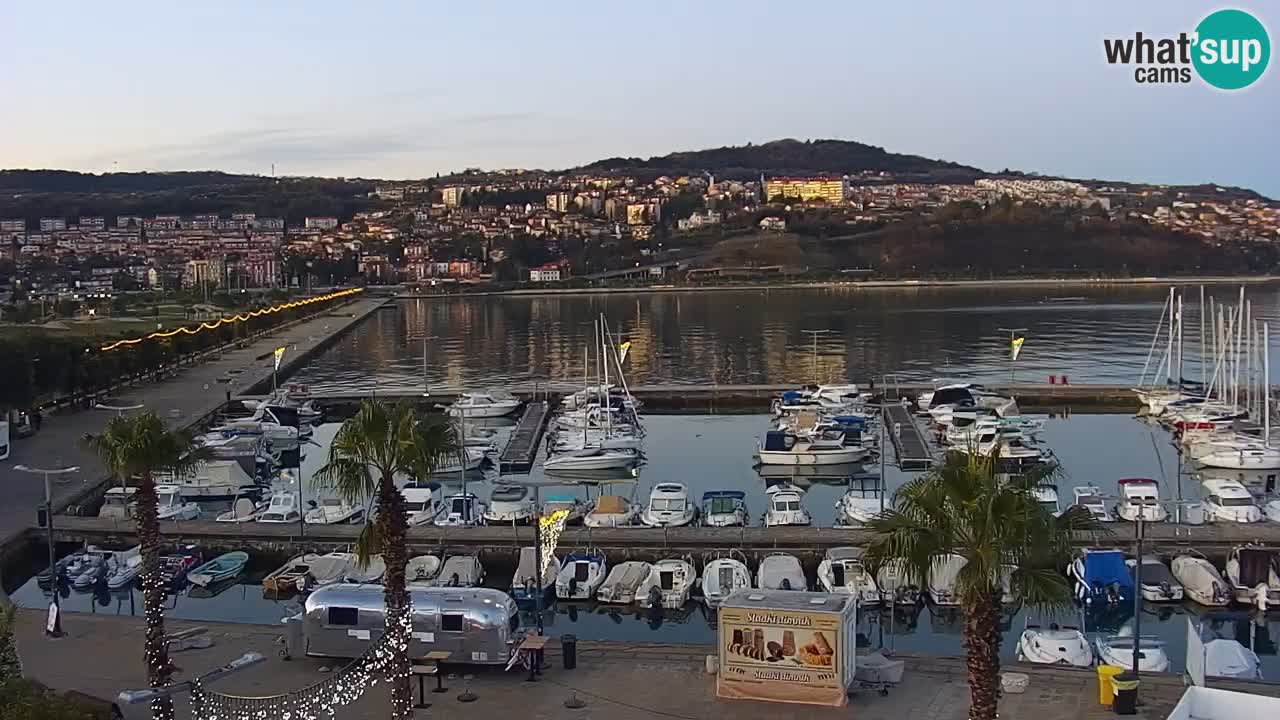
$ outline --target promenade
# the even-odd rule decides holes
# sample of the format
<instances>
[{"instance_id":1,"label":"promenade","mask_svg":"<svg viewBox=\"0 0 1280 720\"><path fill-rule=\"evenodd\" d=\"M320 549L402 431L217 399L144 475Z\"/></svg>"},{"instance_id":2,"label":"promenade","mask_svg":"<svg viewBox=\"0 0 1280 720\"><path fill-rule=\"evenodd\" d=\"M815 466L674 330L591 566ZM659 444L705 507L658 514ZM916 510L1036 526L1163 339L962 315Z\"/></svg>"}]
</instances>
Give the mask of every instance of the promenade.
<instances>
[{"instance_id":1,"label":"promenade","mask_svg":"<svg viewBox=\"0 0 1280 720\"><path fill-rule=\"evenodd\" d=\"M113 406L143 405L159 414L172 427L184 427L218 410L226 401L228 390L233 396L272 375L272 350L283 345L288 348L284 362L297 361L333 336L355 324L386 302L385 298L364 297L320 315L253 340L239 349L229 350L160 381L124 389L112 397ZM107 475L98 460L78 446L82 435L100 432L114 414L108 410L65 408L45 416L41 430L32 437L13 441L11 456L0 464L0 546L36 523L36 508L44 503L44 477L14 470L18 464L45 469L79 465L79 472L54 477L53 488L55 508ZM242 371L231 384L217 382L231 370Z\"/></svg>"}]
</instances>

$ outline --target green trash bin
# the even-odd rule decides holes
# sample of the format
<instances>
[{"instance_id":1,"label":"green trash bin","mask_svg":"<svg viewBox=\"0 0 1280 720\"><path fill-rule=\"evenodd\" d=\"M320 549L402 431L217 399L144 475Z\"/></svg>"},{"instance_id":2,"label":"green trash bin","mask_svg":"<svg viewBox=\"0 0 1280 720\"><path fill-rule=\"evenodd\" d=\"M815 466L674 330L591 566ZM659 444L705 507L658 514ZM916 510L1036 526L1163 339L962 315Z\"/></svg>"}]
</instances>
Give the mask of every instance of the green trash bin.
<instances>
[{"instance_id":1,"label":"green trash bin","mask_svg":"<svg viewBox=\"0 0 1280 720\"><path fill-rule=\"evenodd\" d=\"M1115 695L1113 705L1113 712L1118 715L1135 715L1139 682L1139 678L1130 672L1126 672L1112 678L1111 681Z\"/></svg>"}]
</instances>

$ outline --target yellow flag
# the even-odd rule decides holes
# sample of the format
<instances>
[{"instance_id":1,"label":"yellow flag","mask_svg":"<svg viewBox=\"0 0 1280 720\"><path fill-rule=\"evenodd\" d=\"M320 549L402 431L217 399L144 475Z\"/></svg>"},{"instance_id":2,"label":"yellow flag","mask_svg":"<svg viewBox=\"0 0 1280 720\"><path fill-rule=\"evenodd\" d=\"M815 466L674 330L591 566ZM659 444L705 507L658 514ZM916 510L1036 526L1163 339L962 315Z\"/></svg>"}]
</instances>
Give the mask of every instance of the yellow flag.
<instances>
[{"instance_id":1,"label":"yellow flag","mask_svg":"<svg viewBox=\"0 0 1280 720\"><path fill-rule=\"evenodd\" d=\"M631 347L631 341L626 341L621 343L619 347L619 361L620 363L625 361L630 347Z\"/></svg>"},{"instance_id":2,"label":"yellow flag","mask_svg":"<svg viewBox=\"0 0 1280 720\"><path fill-rule=\"evenodd\" d=\"M1024 343L1025 337L1016 337L1011 339L1011 359L1016 360Z\"/></svg>"},{"instance_id":3,"label":"yellow flag","mask_svg":"<svg viewBox=\"0 0 1280 720\"><path fill-rule=\"evenodd\" d=\"M283 355L285 354L286 349L285 345L274 349L274 369L278 371L282 360Z\"/></svg>"}]
</instances>

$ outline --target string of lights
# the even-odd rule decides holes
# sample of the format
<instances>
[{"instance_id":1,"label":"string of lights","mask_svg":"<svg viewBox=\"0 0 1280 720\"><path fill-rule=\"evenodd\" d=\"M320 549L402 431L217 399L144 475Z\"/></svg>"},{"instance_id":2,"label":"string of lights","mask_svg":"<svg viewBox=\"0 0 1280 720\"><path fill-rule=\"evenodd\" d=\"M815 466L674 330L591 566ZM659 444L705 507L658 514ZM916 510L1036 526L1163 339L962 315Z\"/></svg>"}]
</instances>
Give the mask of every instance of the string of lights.
<instances>
[{"instance_id":1,"label":"string of lights","mask_svg":"<svg viewBox=\"0 0 1280 720\"><path fill-rule=\"evenodd\" d=\"M566 524L569 514L569 510L561 509L539 518L539 524L541 552L541 560L540 577L545 575L548 566L554 556L554 552L558 544L558 540Z\"/></svg>"},{"instance_id":2,"label":"string of lights","mask_svg":"<svg viewBox=\"0 0 1280 720\"><path fill-rule=\"evenodd\" d=\"M352 288L302 300L294 301L262 309L220 318L214 322L203 322L195 326L185 326L169 331L157 331L138 338L120 340L100 347L100 351L109 351L124 346L135 345L150 339L163 339L181 334L194 335L207 330L215 330L222 326L236 323L286 310L326 301L362 292L362 288Z\"/></svg>"}]
</instances>

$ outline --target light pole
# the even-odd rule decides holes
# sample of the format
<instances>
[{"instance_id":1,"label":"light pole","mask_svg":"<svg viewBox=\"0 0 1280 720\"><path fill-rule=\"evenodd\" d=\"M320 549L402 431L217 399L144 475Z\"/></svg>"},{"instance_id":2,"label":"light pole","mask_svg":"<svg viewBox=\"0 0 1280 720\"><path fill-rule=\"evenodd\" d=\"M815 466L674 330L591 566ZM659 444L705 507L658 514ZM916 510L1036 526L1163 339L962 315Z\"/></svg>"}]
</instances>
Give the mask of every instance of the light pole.
<instances>
[{"instance_id":1,"label":"light pole","mask_svg":"<svg viewBox=\"0 0 1280 720\"><path fill-rule=\"evenodd\" d=\"M1027 328L1002 328L997 328L998 331L1006 331L1010 333L1010 362L1011 384L1015 383L1015 365L1018 347L1015 343L1017 339L1017 333L1021 332L1025 332Z\"/></svg>"},{"instance_id":2,"label":"light pole","mask_svg":"<svg viewBox=\"0 0 1280 720\"><path fill-rule=\"evenodd\" d=\"M45 520L47 532L47 539L49 566L53 603L52 616L53 622L46 626L46 634L51 637L60 637L62 633L60 619L60 607L58 595L58 581L56 569L56 552L54 540L53 513L51 485L50 476L68 474L79 470L78 466L56 469L33 468L20 464L14 466L14 470L35 474L42 474L44 478L45 502Z\"/></svg>"},{"instance_id":3,"label":"light pole","mask_svg":"<svg viewBox=\"0 0 1280 720\"><path fill-rule=\"evenodd\" d=\"M816 330L802 330L802 332L812 335L812 353L811 382L816 384L818 383L817 372L818 342L819 336L823 336L834 331L828 329L820 329Z\"/></svg>"},{"instance_id":4,"label":"light pole","mask_svg":"<svg viewBox=\"0 0 1280 720\"><path fill-rule=\"evenodd\" d=\"M410 336L407 340L412 341L422 340L423 344L422 365L422 371L423 387L422 398L430 397L427 374L428 372L428 349L430 340L439 339L439 336L434 336L425 335L421 336Z\"/></svg>"},{"instance_id":5,"label":"light pole","mask_svg":"<svg viewBox=\"0 0 1280 720\"><path fill-rule=\"evenodd\" d=\"M263 662L265 658L262 654L255 652L248 652L221 667L190 680L161 687L141 690L126 690L119 693L116 699L118 704L133 705L151 701L158 698L167 697L192 690L206 683L212 682Z\"/></svg>"}]
</instances>

